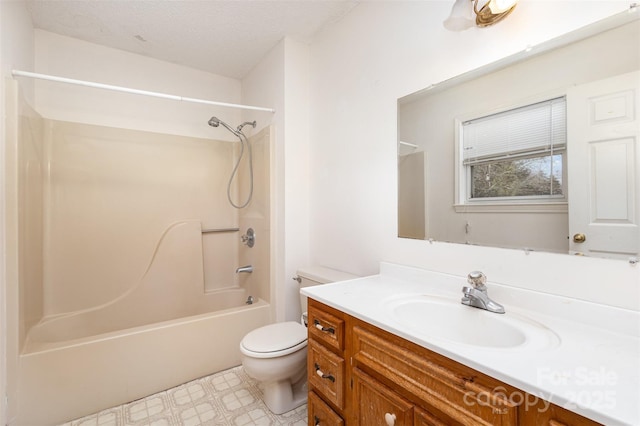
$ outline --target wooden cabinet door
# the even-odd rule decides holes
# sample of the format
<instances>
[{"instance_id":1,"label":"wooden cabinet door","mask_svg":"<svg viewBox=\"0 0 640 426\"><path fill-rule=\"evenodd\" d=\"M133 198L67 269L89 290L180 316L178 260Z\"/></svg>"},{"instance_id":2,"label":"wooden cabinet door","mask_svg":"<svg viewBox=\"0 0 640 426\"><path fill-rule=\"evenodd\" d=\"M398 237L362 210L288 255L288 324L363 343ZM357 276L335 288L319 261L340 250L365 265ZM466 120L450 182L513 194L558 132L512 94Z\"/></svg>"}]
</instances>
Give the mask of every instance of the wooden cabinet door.
<instances>
[{"instance_id":1,"label":"wooden cabinet door","mask_svg":"<svg viewBox=\"0 0 640 426\"><path fill-rule=\"evenodd\" d=\"M356 424L362 426L408 426L413 425L413 404L395 393L385 386L358 369L355 369L353 377L354 389Z\"/></svg>"}]
</instances>

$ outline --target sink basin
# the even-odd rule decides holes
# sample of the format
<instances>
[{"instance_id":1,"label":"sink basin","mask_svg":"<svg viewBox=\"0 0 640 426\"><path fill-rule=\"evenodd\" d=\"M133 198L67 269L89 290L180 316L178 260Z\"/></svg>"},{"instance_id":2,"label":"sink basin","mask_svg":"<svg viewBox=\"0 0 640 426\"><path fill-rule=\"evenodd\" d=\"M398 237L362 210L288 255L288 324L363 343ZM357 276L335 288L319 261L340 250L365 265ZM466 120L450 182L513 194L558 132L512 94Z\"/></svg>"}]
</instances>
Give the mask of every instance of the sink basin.
<instances>
[{"instance_id":1,"label":"sink basin","mask_svg":"<svg viewBox=\"0 0 640 426\"><path fill-rule=\"evenodd\" d=\"M560 343L559 337L551 330L545 326L524 316L513 313L498 314L461 304L459 300L433 295L409 295L411 296L395 297L385 302L386 308L390 310L392 320L425 340L443 340L454 343L479 347L501 349L542 349L554 347Z\"/></svg>"}]
</instances>

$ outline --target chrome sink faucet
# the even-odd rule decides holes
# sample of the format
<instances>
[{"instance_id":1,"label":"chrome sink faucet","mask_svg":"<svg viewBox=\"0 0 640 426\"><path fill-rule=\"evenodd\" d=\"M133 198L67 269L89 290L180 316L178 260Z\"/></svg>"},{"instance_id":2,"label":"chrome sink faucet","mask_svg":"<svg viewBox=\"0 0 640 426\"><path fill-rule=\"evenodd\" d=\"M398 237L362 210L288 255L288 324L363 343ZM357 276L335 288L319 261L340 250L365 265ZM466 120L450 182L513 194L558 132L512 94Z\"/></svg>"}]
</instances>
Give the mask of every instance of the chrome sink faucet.
<instances>
[{"instance_id":1,"label":"chrome sink faucet","mask_svg":"<svg viewBox=\"0 0 640 426\"><path fill-rule=\"evenodd\" d=\"M462 304L486 310L495 313L503 314L505 311L504 307L490 299L487 292L486 277L481 271L474 271L468 274L467 281L472 286L470 287L464 286L462 290L464 295L461 300Z\"/></svg>"}]
</instances>

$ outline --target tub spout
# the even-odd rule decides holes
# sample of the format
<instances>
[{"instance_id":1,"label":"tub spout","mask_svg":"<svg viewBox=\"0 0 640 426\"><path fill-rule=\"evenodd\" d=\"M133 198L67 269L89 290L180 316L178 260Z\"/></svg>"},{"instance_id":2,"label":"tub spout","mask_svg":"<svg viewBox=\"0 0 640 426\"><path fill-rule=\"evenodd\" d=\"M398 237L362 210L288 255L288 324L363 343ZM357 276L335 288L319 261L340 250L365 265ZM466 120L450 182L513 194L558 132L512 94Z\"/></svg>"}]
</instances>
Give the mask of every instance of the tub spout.
<instances>
[{"instance_id":1,"label":"tub spout","mask_svg":"<svg viewBox=\"0 0 640 426\"><path fill-rule=\"evenodd\" d=\"M245 265L247 266L243 266L236 269L236 273L251 273L253 272L253 268L252 265Z\"/></svg>"}]
</instances>

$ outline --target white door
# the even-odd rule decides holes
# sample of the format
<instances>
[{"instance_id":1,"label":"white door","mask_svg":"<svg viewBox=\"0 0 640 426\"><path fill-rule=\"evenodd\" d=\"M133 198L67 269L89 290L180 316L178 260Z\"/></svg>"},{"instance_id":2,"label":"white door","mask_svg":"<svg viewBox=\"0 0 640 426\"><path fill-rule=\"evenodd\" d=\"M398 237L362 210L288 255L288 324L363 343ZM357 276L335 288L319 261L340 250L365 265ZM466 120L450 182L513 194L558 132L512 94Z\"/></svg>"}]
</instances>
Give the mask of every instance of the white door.
<instances>
[{"instance_id":1,"label":"white door","mask_svg":"<svg viewBox=\"0 0 640 426\"><path fill-rule=\"evenodd\" d=\"M638 256L640 249L640 148L639 144L640 130L639 110L640 98L640 72L633 72L572 88L567 94L567 169L569 208L570 253L612 258L628 258Z\"/></svg>"}]
</instances>

